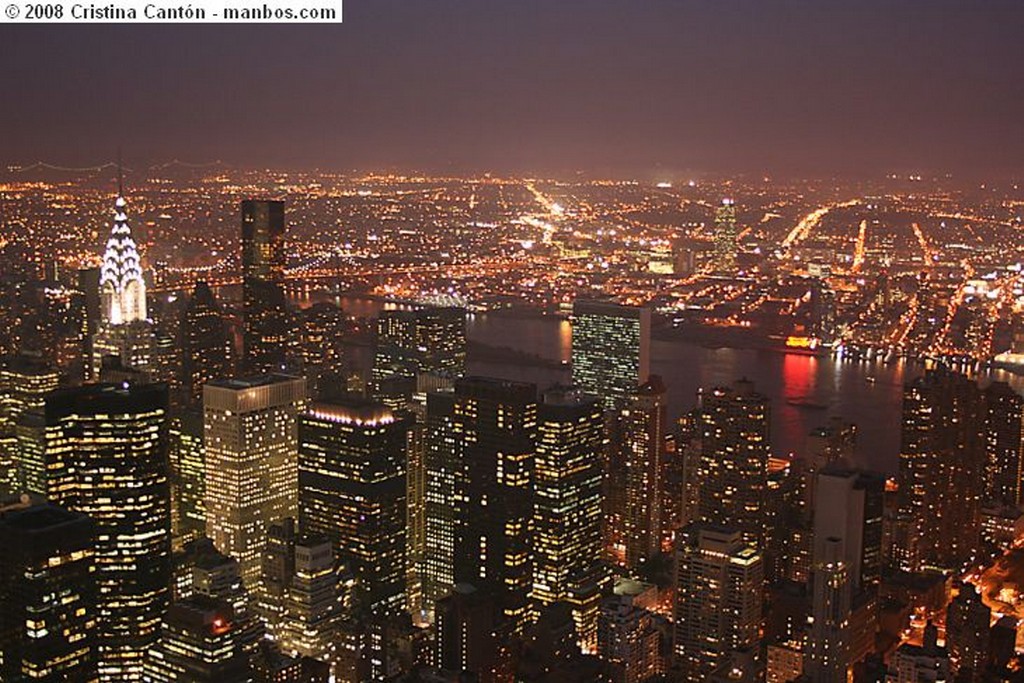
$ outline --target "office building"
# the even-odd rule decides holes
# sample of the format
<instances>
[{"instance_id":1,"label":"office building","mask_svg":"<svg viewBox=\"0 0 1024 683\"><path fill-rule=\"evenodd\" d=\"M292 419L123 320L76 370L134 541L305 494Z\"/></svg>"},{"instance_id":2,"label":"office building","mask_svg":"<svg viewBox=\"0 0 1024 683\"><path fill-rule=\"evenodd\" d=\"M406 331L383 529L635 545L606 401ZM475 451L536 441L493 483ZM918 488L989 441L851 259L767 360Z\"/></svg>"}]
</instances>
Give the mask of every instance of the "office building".
<instances>
[{"instance_id":1,"label":"office building","mask_svg":"<svg viewBox=\"0 0 1024 683\"><path fill-rule=\"evenodd\" d=\"M169 456L172 514L173 545L176 550L206 534L205 495L205 482L206 476L203 413L198 411L190 411L171 419L169 433Z\"/></svg>"},{"instance_id":2,"label":"office building","mask_svg":"<svg viewBox=\"0 0 1024 683\"><path fill-rule=\"evenodd\" d=\"M293 574L289 578L284 592L283 611L280 627L280 645L285 652L330 663L335 668L339 657L340 623L342 604L331 541L324 539L309 538L296 541L291 551L294 558Z\"/></svg>"},{"instance_id":3,"label":"office building","mask_svg":"<svg viewBox=\"0 0 1024 683\"><path fill-rule=\"evenodd\" d=\"M48 494L59 506L88 515L96 525L97 636L100 680L108 681L140 680L145 652L155 641L169 598L171 578L171 524L167 442L167 391L163 385L113 385L97 384L51 392L45 405Z\"/></svg>"},{"instance_id":4,"label":"office building","mask_svg":"<svg viewBox=\"0 0 1024 683\"><path fill-rule=\"evenodd\" d=\"M200 595L171 604L163 621L159 640L149 652L146 660L143 680L149 683L176 683L183 680L192 683L249 683L254 680L249 656L243 648L235 615L230 605L225 601Z\"/></svg>"},{"instance_id":5,"label":"office building","mask_svg":"<svg viewBox=\"0 0 1024 683\"><path fill-rule=\"evenodd\" d=\"M811 623L808 636L805 669L810 679L818 683L847 683L850 658L851 632L851 580L850 569L845 561L846 554L843 540L835 537L819 538L816 534L815 541L817 547L811 574L812 594Z\"/></svg>"},{"instance_id":6,"label":"office building","mask_svg":"<svg viewBox=\"0 0 1024 683\"><path fill-rule=\"evenodd\" d=\"M502 602L504 615L518 633L530 620L529 594L532 587L530 523L533 515L532 482L537 411L537 388L532 384L474 377L456 380L454 393L433 393L428 397L428 428L425 458L427 486L425 500L427 548L424 563L424 597L428 606L446 595L455 583L468 582L481 588L495 587L495 597Z\"/></svg>"},{"instance_id":7,"label":"office building","mask_svg":"<svg viewBox=\"0 0 1024 683\"><path fill-rule=\"evenodd\" d=\"M424 308L413 310L383 310L377 320L373 378L378 381L394 375L415 377L420 374L432 374L459 378L465 374L467 346L466 335L466 309L449 307L445 308Z\"/></svg>"},{"instance_id":8,"label":"office building","mask_svg":"<svg viewBox=\"0 0 1024 683\"><path fill-rule=\"evenodd\" d=\"M279 372L286 366L291 338L291 323L283 289L284 271L286 264L284 202L271 200L244 200L241 206L242 230L242 259L245 367L248 372L257 373Z\"/></svg>"},{"instance_id":9,"label":"office building","mask_svg":"<svg viewBox=\"0 0 1024 683\"><path fill-rule=\"evenodd\" d=\"M561 601L571 605L580 647L584 653L594 653L597 645L597 620L602 586L606 583L601 564L603 554L602 531L602 462L605 446L602 403L597 397L589 396L572 387L554 387L544 393L538 408L534 484L533 540L534 570L531 596L540 608Z\"/></svg>"},{"instance_id":10,"label":"office building","mask_svg":"<svg viewBox=\"0 0 1024 683\"><path fill-rule=\"evenodd\" d=\"M404 607L406 571L406 463L412 419L398 417L384 405L360 400L340 400L331 402L315 402L299 417L299 526L302 533L327 538L331 543L338 560L353 573L362 604L358 606L373 612L395 612Z\"/></svg>"},{"instance_id":11,"label":"office building","mask_svg":"<svg viewBox=\"0 0 1024 683\"><path fill-rule=\"evenodd\" d=\"M207 384L204 389L204 430L206 453L205 509L207 534L219 550L239 561L243 580L253 590L258 590L262 555L270 523L281 518L298 516L298 415L306 407L305 383L303 379L279 375L268 375L245 379L218 380Z\"/></svg>"},{"instance_id":12,"label":"office building","mask_svg":"<svg viewBox=\"0 0 1024 683\"><path fill-rule=\"evenodd\" d=\"M188 401L192 407L202 406L204 384L214 380L232 377L232 355L231 340L220 308L209 285L203 281L198 281L194 289L184 315L183 328L185 382Z\"/></svg>"},{"instance_id":13,"label":"office building","mask_svg":"<svg viewBox=\"0 0 1024 683\"><path fill-rule=\"evenodd\" d=\"M986 411L985 452L985 475L986 496L987 500L1009 505L1019 505L1022 501L1022 486L1024 479L1024 434L1024 399L1005 382L993 382L983 392Z\"/></svg>"},{"instance_id":14,"label":"office building","mask_svg":"<svg viewBox=\"0 0 1024 683\"><path fill-rule=\"evenodd\" d=\"M583 391L601 397L608 409L620 407L628 392L648 378L650 370L650 347L651 313L649 308L626 306L611 303L578 301L573 305L572 330L572 383Z\"/></svg>"},{"instance_id":15,"label":"office building","mask_svg":"<svg viewBox=\"0 0 1024 683\"><path fill-rule=\"evenodd\" d=\"M97 625L97 591L95 567L96 527L87 516L50 505L23 505L0 511L0 609L0 681L70 682L93 683L98 680Z\"/></svg>"},{"instance_id":16,"label":"office building","mask_svg":"<svg viewBox=\"0 0 1024 683\"><path fill-rule=\"evenodd\" d=\"M985 681L991 653L992 610L983 603L981 595L973 585L965 583L960 586L957 596L952 600L947 609L946 620L946 643L951 673L957 680L966 683L978 683Z\"/></svg>"}]
</instances>

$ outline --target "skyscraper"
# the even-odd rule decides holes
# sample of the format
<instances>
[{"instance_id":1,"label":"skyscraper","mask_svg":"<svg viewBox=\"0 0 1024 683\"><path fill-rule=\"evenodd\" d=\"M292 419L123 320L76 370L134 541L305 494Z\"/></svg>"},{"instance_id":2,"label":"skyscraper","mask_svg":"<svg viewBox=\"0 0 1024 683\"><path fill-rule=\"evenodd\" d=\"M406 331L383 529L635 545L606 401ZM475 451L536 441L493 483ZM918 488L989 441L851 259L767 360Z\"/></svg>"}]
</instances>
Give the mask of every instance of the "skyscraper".
<instances>
[{"instance_id":1,"label":"skyscraper","mask_svg":"<svg viewBox=\"0 0 1024 683\"><path fill-rule=\"evenodd\" d=\"M426 515L427 548L424 592L429 604L447 594L456 582L470 582L486 589L493 588L504 614L518 632L530 619L529 596L532 585L532 572L529 525L534 510L531 494L537 409L535 385L485 378L474 377L457 380L454 394L432 394L428 400L428 421Z\"/></svg>"},{"instance_id":2,"label":"skyscraper","mask_svg":"<svg viewBox=\"0 0 1024 683\"><path fill-rule=\"evenodd\" d=\"M851 590L852 584L849 568L845 561L844 540L835 537L819 538L816 534L815 541L817 550L812 567L811 580L813 590L810 633L807 642L808 651L805 661L805 671L816 683L845 683L848 679L848 672L850 641Z\"/></svg>"},{"instance_id":3,"label":"skyscraper","mask_svg":"<svg viewBox=\"0 0 1024 683\"><path fill-rule=\"evenodd\" d=\"M278 375L269 375L245 379L219 380L206 384L204 391L204 425L206 453L206 505L207 533L218 549L239 561L244 582L254 590L259 586L261 557L266 542L268 525L274 520L297 516L298 496L297 433L298 415L305 407L305 382L300 378Z\"/></svg>"},{"instance_id":4,"label":"skyscraper","mask_svg":"<svg viewBox=\"0 0 1024 683\"><path fill-rule=\"evenodd\" d=\"M978 534L980 500L984 493L985 444L984 435L985 415L981 392L974 380L942 368L937 367L904 387L903 416L899 470L900 512L910 525L905 539L910 547L900 548L899 566L916 572L926 566L956 568L971 559Z\"/></svg>"},{"instance_id":5,"label":"skyscraper","mask_svg":"<svg viewBox=\"0 0 1024 683\"><path fill-rule=\"evenodd\" d=\"M723 199L715 214L714 249L714 265L717 272L724 274L734 274L736 269L736 258L738 250L738 232L736 218L736 209L734 199Z\"/></svg>"},{"instance_id":6,"label":"skyscraper","mask_svg":"<svg viewBox=\"0 0 1024 683\"><path fill-rule=\"evenodd\" d=\"M170 438L169 455L172 513L173 545L177 549L206 534L205 490L206 475L203 413L196 411L190 411L171 419L169 434Z\"/></svg>"},{"instance_id":7,"label":"skyscraper","mask_svg":"<svg viewBox=\"0 0 1024 683\"><path fill-rule=\"evenodd\" d=\"M411 311L403 310L384 310L378 317L376 331L376 344L373 374L374 380L381 380L393 375L414 376L421 374L445 375L451 377L460 377L465 374L466 352L466 310L458 307L436 308L430 307Z\"/></svg>"},{"instance_id":8,"label":"skyscraper","mask_svg":"<svg viewBox=\"0 0 1024 683\"><path fill-rule=\"evenodd\" d=\"M696 683L705 681L718 669L739 653L750 654L756 661L760 654L760 633L762 618L763 584L763 562L760 552L745 540L741 532L708 525L690 525L683 531L677 551L674 653L684 681Z\"/></svg>"},{"instance_id":9,"label":"skyscraper","mask_svg":"<svg viewBox=\"0 0 1024 683\"><path fill-rule=\"evenodd\" d=\"M655 586L627 579L617 580L611 595L604 598L601 605L598 632L598 650L600 658L614 665L619 673L614 680L620 680L624 683L638 683L649 680L666 670L661 646L662 636L657 624L654 611L657 600L657 590Z\"/></svg>"},{"instance_id":10,"label":"skyscraper","mask_svg":"<svg viewBox=\"0 0 1024 683\"><path fill-rule=\"evenodd\" d=\"M662 510L659 498L661 467L666 432L667 414L666 387L659 376L653 375L643 384L635 387L626 393L616 419L612 448L619 451L609 471L610 487L613 504L610 517L614 524L621 529L621 538L616 539L616 545L624 548L623 560L626 566L635 569L660 551Z\"/></svg>"},{"instance_id":11,"label":"skyscraper","mask_svg":"<svg viewBox=\"0 0 1024 683\"><path fill-rule=\"evenodd\" d=\"M203 386L213 380L231 377L231 341L218 304L207 282L198 281L185 311L183 336L185 357L186 387L191 406L200 406L203 398Z\"/></svg>"},{"instance_id":12,"label":"skyscraper","mask_svg":"<svg viewBox=\"0 0 1024 683\"><path fill-rule=\"evenodd\" d=\"M364 401L315 402L299 419L299 525L302 533L326 538L332 543L336 556L353 574L361 601L359 607L371 612L396 612L404 606L404 586L406 578L406 487L405 468L411 419L399 417L383 405Z\"/></svg>"},{"instance_id":13,"label":"skyscraper","mask_svg":"<svg viewBox=\"0 0 1024 683\"><path fill-rule=\"evenodd\" d=\"M97 622L95 558L96 528L87 516L50 505L33 505L0 512L0 681L41 681L45 683L68 681L94 682L98 680L96 638Z\"/></svg>"},{"instance_id":14,"label":"skyscraper","mask_svg":"<svg viewBox=\"0 0 1024 683\"><path fill-rule=\"evenodd\" d=\"M603 399L607 408L618 407L629 391L648 378L650 363L650 309L603 302L575 301L573 309L572 346L572 383L588 393L599 396Z\"/></svg>"},{"instance_id":15,"label":"skyscraper","mask_svg":"<svg viewBox=\"0 0 1024 683\"><path fill-rule=\"evenodd\" d=\"M601 564L603 554L602 533L602 460L605 446L602 404L597 397L585 395L571 387L555 387L545 392L538 408L534 492L533 530L534 570L531 597L542 607L560 601L571 604L581 649L592 654L597 647L597 620L602 586L605 582Z\"/></svg>"},{"instance_id":16,"label":"skyscraper","mask_svg":"<svg viewBox=\"0 0 1024 683\"><path fill-rule=\"evenodd\" d=\"M143 369L151 365L154 339L153 330L147 314L146 287L143 277L141 260L127 220L125 199L120 191L115 201L114 222L105 249L100 275L100 323L93 341L92 376L97 377L103 356L118 355L125 366Z\"/></svg>"},{"instance_id":17,"label":"skyscraper","mask_svg":"<svg viewBox=\"0 0 1024 683\"><path fill-rule=\"evenodd\" d=\"M45 409L46 429L47 491L58 505L90 516L97 527L96 551L99 667L101 681L140 680L145 652L155 641L169 598L171 574L171 527L167 456L167 393L164 385L98 385L56 391L47 397Z\"/></svg>"},{"instance_id":18,"label":"skyscraper","mask_svg":"<svg viewBox=\"0 0 1024 683\"><path fill-rule=\"evenodd\" d=\"M726 523L741 532L745 541L763 551L766 546L766 530L768 523L765 512L770 438L770 406L767 398L756 392L752 383L742 380L731 388L717 387L702 394L700 408L701 457L698 475L699 487L698 521L708 524Z\"/></svg>"},{"instance_id":19,"label":"skyscraper","mask_svg":"<svg viewBox=\"0 0 1024 683\"><path fill-rule=\"evenodd\" d=\"M946 641L951 672L958 682L973 683L988 680L986 676L990 656L991 638L991 609L983 603L981 595L973 585L965 583L960 588L959 592L947 607L946 628Z\"/></svg>"},{"instance_id":20,"label":"skyscraper","mask_svg":"<svg viewBox=\"0 0 1024 683\"><path fill-rule=\"evenodd\" d=\"M293 546L294 562L294 571L284 592L283 612L280 625L281 643L283 649L322 661L330 662L335 667L337 663L341 605L335 561L331 542L326 539L309 538L297 541Z\"/></svg>"},{"instance_id":21,"label":"skyscraper","mask_svg":"<svg viewBox=\"0 0 1024 683\"><path fill-rule=\"evenodd\" d=\"M42 464L31 452L21 453L21 443L18 438L18 426L24 416L33 411L41 410L47 393L57 388L59 381L59 372L41 359L19 354L0 366L0 494L16 495L27 490L45 495L45 487L40 483L43 477Z\"/></svg>"},{"instance_id":22,"label":"skyscraper","mask_svg":"<svg viewBox=\"0 0 1024 683\"><path fill-rule=\"evenodd\" d=\"M242 257L245 365L249 372L280 372L286 363L291 331L288 311L282 287L286 262L285 241L284 202L271 200L244 200L241 207L242 223Z\"/></svg>"},{"instance_id":23,"label":"skyscraper","mask_svg":"<svg viewBox=\"0 0 1024 683\"><path fill-rule=\"evenodd\" d=\"M1022 501L1022 486L1024 482L1024 426L1024 399L1005 382L993 382L983 391L986 410L986 461L985 472L986 496L989 500L1011 505L1019 505Z\"/></svg>"},{"instance_id":24,"label":"skyscraper","mask_svg":"<svg viewBox=\"0 0 1024 683\"><path fill-rule=\"evenodd\" d=\"M813 540L812 557L815 562L826 561L835 563L825 550L833 543L830 539L841 539L842 560L848 574L852 592L855 594L862 590L876 590L880 584L882 569L882 526L884 507L885 480L883 476L845 468L838 463L824 467L817 475L815 486L817 497L813 518Z\"/></svg>"}]
</instances>

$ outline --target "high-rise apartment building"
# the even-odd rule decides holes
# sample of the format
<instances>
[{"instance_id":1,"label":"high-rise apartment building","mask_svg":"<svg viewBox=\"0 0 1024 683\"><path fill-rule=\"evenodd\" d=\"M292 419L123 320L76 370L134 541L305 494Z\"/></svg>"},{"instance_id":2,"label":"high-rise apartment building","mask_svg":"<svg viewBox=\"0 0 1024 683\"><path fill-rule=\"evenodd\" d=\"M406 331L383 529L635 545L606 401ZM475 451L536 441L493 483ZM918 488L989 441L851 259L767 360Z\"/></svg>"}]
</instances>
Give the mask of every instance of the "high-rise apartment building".
<instances>
[{"instance_id":1,"label":"high-rise apartment building","mask_svg":"<svg viewBox=\"0 0 1024 683\"><path fill-rule=\"evenodd\" d=\"M985 448L986 453L985 472L986 498L991 501L1011 505L1019 505L1022 501L1024 482L1024 398L1005 382L993 382L983 392L986 411Z\"/></svg>"},{"instance_id":2,"label":"high-rise apartment building","mask_svg":"<svg viewBox=\"0 0 1024 683\"><path fill-rule=\"evenodd\" d=\"M611 447L614 451L609 469L609 521L622 535L613 541L613 546L622 550L621 561L628 567L635 569L661 550L661 522L663 517L660 498L662 466L667 424L667 390L660 377L655 375L626 393L620 409L616 415Z\"/></svg>"},{"instance_id":3,"label":"high-rise apartment building","mask_svg":"<svg viewBox=\"0 0 1024 683\"><path fill-rule=\"evenodd\" d=\"M205 505L207 534L219 550L239 561L244 582L253 590L258 590L262 555L269 525L275 520L298 515L298 416L306 404L304 379L280 375L268 375L253 378L213 381L204 387L204 429L206 453Z\"/></svg>"},{"instance_id":4,"label":"high-rise apartment building","mask_svg":"<svg viewBox=\"0 0 1024 683\"><path fill-rule=\"evenodd\" d=\"M908 526L899 553L898 565L903 569L917 571L927 567L958 568L972 558L978 536L980 503L984 494L985 450L985 412L981 392L974 380L942 368L936 368L906 385L903 400L903 419L899 471L900 512Z\"/></svg>"},{"instance_id":5,"label":"high-rise apartment building","mask_svg":"<svg viewBox=\"0 0 1024 683\"><path fill-rule=\"evenodd\" d=\"M145 665L144 680L148 683L175 683L183 680L192 683L248 683L255 680L250 665L250 656L243 647L240 630L230 603L201 594L187 599L173 603L163 621L159 640L148 653Z\"/></svg>"},{"instance_id":6,"label":"high-rise apartment building","mask_svg":"<svg viewBox=\"0 0 1024 683\"><path fill-rule=\"evenodd\" d=\"M731 274L735 273L738 248L738 233L735 202L731 199L724 199L716 211L714 229L714 251L713 258L716 271L723 274Z\"/></svg>"},{"instance_id":7,"label":"high-rise apartment building","mask_svg":"<svg viewBox=\"0 0 1024 683\"><path fill-rule=\"evenodd\" d=\"M97 384L52 392L45 405L48 494L59 506L88 515L96 524L97 637L100 679L108 681L140 680L145 652L154 643L169 600L171 577L171 524L167 442L167 391L164 385Z\"/></svg>"},{"instance_id":8,"label":"high-rise apartment building","mask_svg":"<svg viewBox=\"0 0 1024 683\"><path fill-rule=\"evenodd\" d=\"M697 514L699 522L709 524L727 524L741 532L745 541L763 551L766 547L766 534L769 523L766 512L766 502L770 441L770 407L768 399L756 391L752 383L743 380L730 387L717 387L702 393L700 402L699 423L701 454L698 476L699 500Z\"/></svg>"},{"instance_id":9,"label":"high-rise apartment building","mask_svg":"<svg viewBox=\"0 0 1024 683\"><path fill-rule=\"evenodd\" d=\"M756 661L760 654L760 632L762 624L763 580L763 563L761 554L755 546L746 541L741 531L706 525L690 525L683 531L677 551L674 652L683 680L695 683L706 681L714 672L740 654L749 654Z\"/></svg>"},{"instance_id":10,"label":"high-rise apartment building","mask_svg":"<svg viewBox=\"0 0 1024 683\"><path fill-rule=\"evenodd\" d=\"M649 308L618 305L613 303L577 301L573 306L572 341L572 384L589 393L601 397L608 409L618 407L630 391L649 377L651 313Z\"/></svg>"}]
</instances>

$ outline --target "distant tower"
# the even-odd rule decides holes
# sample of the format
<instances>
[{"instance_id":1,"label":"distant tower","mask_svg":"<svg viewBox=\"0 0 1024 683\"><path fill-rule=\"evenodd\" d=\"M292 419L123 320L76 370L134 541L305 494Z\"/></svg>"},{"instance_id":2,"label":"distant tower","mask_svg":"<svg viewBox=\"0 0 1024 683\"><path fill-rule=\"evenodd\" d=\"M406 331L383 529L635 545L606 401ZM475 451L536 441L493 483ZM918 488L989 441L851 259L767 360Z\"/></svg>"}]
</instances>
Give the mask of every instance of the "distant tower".
<instances>
[{"instance_id":1,"label":"distant tower","mask_svg":"<svg viewBox=\"0 0 1024 683\"><path fill-rule=\"evenodd\" d=\"M242 258L245 366L249 372L280 372L287 360L287 351L290 344L291 327L283 289L284 271L286 262L285 241L284 201L247 200L242 202Z\"/></svg>"},{"instance_id":2,"label":"distant tower","mask_svg":"<svg viewBox=\"0 0 1024 683\"><path fill-rule=\"evenodd\" d=\"M736 258L738 250L738 235L735 204L733 199L723 199L721 206L717 209L715 217L714 250L714 264L717 271L723 274L734 274L736 270Z\"/></svg>"},{"instance_id":3,"label":"distant tower","mask_svg":"<svg viewBox=\"0 0 1024 683\"><path fill-rule=\"evenodd\" d=\"M619 407L628 393L648 378L650 362L650 337L651 309L600 302L576 301L573 308L572 347L572 382L583 391L601 397L608 409Z\"/></svg>"}]
</instances>

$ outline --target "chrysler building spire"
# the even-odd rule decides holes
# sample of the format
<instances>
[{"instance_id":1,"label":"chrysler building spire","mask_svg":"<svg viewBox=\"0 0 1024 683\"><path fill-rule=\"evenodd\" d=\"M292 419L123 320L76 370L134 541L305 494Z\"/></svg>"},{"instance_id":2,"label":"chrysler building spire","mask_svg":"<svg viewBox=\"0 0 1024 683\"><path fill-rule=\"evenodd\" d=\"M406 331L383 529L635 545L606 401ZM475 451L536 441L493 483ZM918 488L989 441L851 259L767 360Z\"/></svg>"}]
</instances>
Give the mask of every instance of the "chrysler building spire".
<instances>
[{"instance_id":1,"label":"chrysler building spire","mask_svg":"<svg viewBox=\"0 0 1024 683\"><path fill-rule=\"evenodd\" d=\"M128 225L119 168L119 191L115 203L114 222L106 246L101 269L100 284L104 322L117 325L146 320L147 316L146 303L146 290L139 255Z\"/></svg>"}]
</instances>

